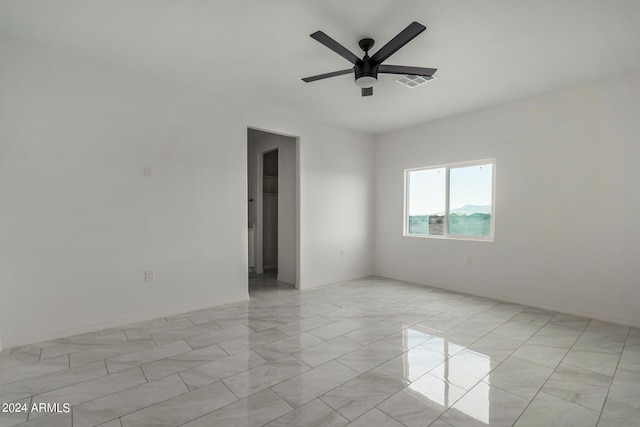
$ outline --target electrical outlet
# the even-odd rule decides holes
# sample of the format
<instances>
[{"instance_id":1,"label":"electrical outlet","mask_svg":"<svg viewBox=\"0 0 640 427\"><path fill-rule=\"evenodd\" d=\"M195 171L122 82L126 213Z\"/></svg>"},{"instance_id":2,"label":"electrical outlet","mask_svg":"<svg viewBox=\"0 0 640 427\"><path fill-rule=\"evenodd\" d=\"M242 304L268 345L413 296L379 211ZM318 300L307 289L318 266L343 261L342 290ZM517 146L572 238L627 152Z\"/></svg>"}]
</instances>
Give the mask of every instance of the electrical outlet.
<instances>
[{"instance_id":1,"label":"electrical outlet","mask_svg":"<svg viewBox=\"0 0 640 427\"><path fill-rule=\"evenodd\" d=\"M147 177L151 177L153 173L152 166L150 165L145 165L143 169L143 176Z\"/></svg>"},{"instance_id":2,"label":"electrical outlet","mask_svg":"<svg viewBox=\"0 0 640 427\"><path fill-rule=\"evenodd\" d=\"M144 274L144 278L145 282L151 282L155 281L155 270L145 270Z\"/></svg>"},{"instance_id":3,"label":"electrical outlet","mask_svg":"<svg viewBox=\"0 0 640 427\"><path fill-rule=\"evenodd\" d=\"M340 252L340 257L343 258L344 258L345 254L344 250L342 248Z\"/></svg>"}]
</instances>

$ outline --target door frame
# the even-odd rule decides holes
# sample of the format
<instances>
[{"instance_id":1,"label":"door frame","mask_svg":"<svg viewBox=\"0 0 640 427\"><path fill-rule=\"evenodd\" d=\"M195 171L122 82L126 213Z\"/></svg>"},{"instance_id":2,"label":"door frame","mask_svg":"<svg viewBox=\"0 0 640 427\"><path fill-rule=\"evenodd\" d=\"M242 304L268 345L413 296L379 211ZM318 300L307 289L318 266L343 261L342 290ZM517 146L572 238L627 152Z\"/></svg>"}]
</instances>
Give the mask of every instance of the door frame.
<instances>
[{"instance_id":1,"label":"door frame","mask_svg":"<svg viewBox=\"0 0 640 427\"><path fill-rule=\"evenodd\" d=\"M301 256L300 252L301 244L301 232L300 198L301 194L300 187L300 137L294 135L254 126L247 126L247 129L251 129L286 137L293 139L295 154L295 249L295 288L300 290L301 264ZM260 274L264 272L263 254L263 217L264 203L263 188L264 154L278 149L278 147L273 147L257 153L256 184L256 223L255 246L255 258L256 274ZM278 227L278 234L282 231ZM280 181L280 171L278 179ZM278 208L280 212L280 204Z\"/></svg>"}]
</instances>

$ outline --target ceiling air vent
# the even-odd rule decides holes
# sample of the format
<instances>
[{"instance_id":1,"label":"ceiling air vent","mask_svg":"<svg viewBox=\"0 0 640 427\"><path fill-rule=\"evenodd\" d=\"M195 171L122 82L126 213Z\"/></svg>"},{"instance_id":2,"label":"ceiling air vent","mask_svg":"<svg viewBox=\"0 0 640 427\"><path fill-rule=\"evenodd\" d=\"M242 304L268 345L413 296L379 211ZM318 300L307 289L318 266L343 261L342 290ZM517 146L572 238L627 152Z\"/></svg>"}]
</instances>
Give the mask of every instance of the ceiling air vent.
<instances>
[{"instance_id":1,"label":"ceiling air vent","mask_svg":"<svg viewBox=\"0 0 640 427\"><path fill-rule=\"evenodd\" d=\"M405 75L395 79L395 81L401 84L410 88L414 88L424 84L431 80L435 79L435 76L425 76L409 75Z\"/></svg>"}]
</instances>

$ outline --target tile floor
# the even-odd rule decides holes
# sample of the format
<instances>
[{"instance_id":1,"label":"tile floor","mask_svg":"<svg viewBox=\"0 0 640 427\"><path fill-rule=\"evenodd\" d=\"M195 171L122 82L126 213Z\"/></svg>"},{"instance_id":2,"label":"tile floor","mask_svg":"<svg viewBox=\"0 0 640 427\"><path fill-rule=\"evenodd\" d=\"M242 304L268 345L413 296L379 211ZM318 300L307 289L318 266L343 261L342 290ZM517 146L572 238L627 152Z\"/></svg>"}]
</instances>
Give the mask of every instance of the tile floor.
<instances>
[{"instance_id":1,"label":"tile floor","mask_svg":"<svg viewBox=\"0 0 640 427\"><path fill-rule=\"evenodd\" d=\"M299 292L270 278L252 279L250 302L197 311L122 327L5 350L0 355L0 403L16 403L23 407L43 403L71 405L69 413L0 412L0 426L99 426L114 427L145 426L438 426L640 426L640 329L374 277Z\"/></svg>"}]
</instances>

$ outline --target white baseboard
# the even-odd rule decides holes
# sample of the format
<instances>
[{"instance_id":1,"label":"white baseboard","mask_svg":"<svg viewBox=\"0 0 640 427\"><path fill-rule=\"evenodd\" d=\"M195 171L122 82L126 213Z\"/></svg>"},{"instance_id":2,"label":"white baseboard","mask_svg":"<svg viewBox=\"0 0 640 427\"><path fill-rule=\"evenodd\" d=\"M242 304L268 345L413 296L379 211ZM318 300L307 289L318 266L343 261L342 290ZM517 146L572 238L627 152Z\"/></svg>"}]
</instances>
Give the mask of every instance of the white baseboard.
<instances>
[{"instance_id":1,"label":"white baseboard","mask_svg":"<svg viewBox=\"0 0 640 427\"><path fill-rule=\"evenodd\" d=\"M546 310L604 321L632 327L640 328L640 321L623 317L571 307L558 306L553 304L543 303L538 302L503 294L488 292L480 292L476 289L470 290L463 287L455 286L446 284L429 282L421 283L399 278L394 278L382 276L377 276L390 280L396 280L414 284L462 293L470 295L493 299L505 302L534 307Z\"/></svg>"},{"instance_id":2,"label":"white baseboard","mask_svg":"<svg viewBox=\"0 0 640 427\"><path fill-rule=\"evenodd\" d=\"M75 335L107 329L120 327L135 323L156 319L208 308L239 303L249 300L249 294L248 293L235 297L222 300L217 299L208 303L191 304L160 311L150 312L140 315L121 317L94 323L89 323L77 328L65 328L53 331L21 337L15 340L5 341L6 348L10 348L32 344ZM2 348L0 342L0 352Z\"/></svg>"}]
</instances>

